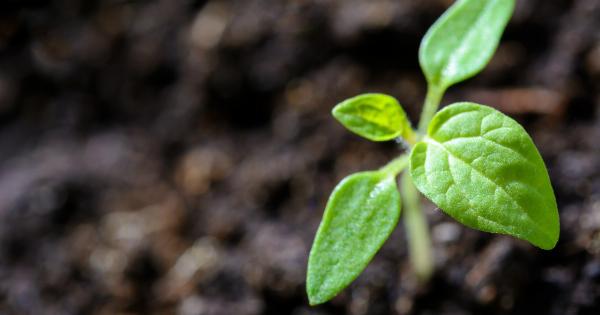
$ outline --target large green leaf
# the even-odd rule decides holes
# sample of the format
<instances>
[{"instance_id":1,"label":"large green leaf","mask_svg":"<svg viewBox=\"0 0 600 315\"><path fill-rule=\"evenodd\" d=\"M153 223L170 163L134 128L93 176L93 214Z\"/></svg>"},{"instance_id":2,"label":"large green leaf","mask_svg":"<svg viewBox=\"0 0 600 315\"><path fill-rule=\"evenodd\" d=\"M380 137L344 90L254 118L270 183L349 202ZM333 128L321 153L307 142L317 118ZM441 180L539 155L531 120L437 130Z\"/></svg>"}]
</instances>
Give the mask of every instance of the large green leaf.
<instances>
[{"instance_id":1,"label":"large green leaf","mask_svg":"<svg viewBox=\"0 0 600 315\"><path fill-rule=\"evenodd\" d=\"M514 6L514 0L459 0L448 9L431 27L422 41L419 52L419 60L424 73L430 85L437 86L443 90L452 85L473 76L482 70L491 58L497 47L501 36L506 25L512 14Z\"/></svg>"},{"instance_id":2,"label":"large green leaf","mask_svg":"<svg viewBox=\"0 0 600 315\"><path fill-rule=\"evenodd\" d=\"M406 138L412 137L412 129L405 113L401 106L395 98L384 94L372 93L367 93L346 100L335 106L332 112L335 118L347 128L353 132L363 137L373 141L384 141L393 139L402 136Z\"/></svg>"},{"instance_id":3,"label":"large green leaf","mask_svg":"<svg viewBox=\"0 0 600 315\"><path fill-rule=\"evenodd\" d=\"M556 201L544 163L532 140L521 126L511 118L492 108L472 103L456 103L445 108L436 114L429 127L428 134L423 141L416 144L411 154L410 171L416 187L446 213L467 226L484 231L507 234L526 240L543 249L550 249L555 246L559 235L559 221Z\"/></svg>"},{"instance_id":4,"label":"large green leaf","mask_svg":"<svg viewBox=\"0 0 600 315\"><path fill-rule=\"evenodd\" d=\"M395 176L382 172L374 171L357 173L347 177L338 184L329 199L322 221L315 238L309 257L307 276L307 291L310 304L314 305L326 302L351 283L364 269L388 237L397 224L400 213L400 198L396 183Z\"/></svg>"}]
</instances>

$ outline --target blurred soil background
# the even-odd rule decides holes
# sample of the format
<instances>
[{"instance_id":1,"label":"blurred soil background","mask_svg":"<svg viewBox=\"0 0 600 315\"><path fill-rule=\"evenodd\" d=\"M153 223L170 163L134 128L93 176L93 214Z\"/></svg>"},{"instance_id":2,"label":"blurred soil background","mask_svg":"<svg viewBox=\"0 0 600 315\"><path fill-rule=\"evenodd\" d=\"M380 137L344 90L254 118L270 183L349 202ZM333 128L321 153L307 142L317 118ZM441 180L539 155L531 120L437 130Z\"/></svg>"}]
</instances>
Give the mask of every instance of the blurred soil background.
<instances>
[{"instance_id":1,"label":"blurred soil background","mask_svg":"<svg viewBox=\"0 0 600 315\"><path fill-rule=\"evenodd\" d=\"M488 314L600 315L600 0L520 0L496 55L482 75L450 89L443 104L466 99L494 106L522 122L535 141L549 168L561 214L561 239L554 251L544 251L512 238L474 231L460 225L426 202L435 250L436 274L429 284L419 286L411 271L402 223L359 279L332 302L316 308L308 307L304 289L305 269L309 249L329 193L340 179L351 172L376 168L402 151L395 143L371 143L345 131L330 115L331 108L343 99L368 90L396 95L415 122L426 90L416 57L421 36L449 4L451 0L329 0L149 1L3 0L0 5L0 314L179 314L183 315L334 314Z\"/></svg>"}]
</instances>

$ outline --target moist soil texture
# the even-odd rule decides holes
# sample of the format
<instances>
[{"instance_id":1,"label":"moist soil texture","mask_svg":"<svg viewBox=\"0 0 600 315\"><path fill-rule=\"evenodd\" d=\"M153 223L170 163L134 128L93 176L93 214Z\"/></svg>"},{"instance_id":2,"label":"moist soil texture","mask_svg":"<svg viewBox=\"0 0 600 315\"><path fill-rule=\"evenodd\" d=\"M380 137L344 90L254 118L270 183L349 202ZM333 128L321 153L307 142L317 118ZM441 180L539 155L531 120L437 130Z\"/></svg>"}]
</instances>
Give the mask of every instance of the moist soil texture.
<instances>
[{"instance_id":1,"label":"moist soil texture","mask_svg":"<svg viewBox=\"0 0 600 315\"><path fill-rule=\"evenodd\" d=\"M334 104L362 92L382 92L396 96L415 123L426 89L417 58L420 40L430 25L451 4L451 0L329 0L149 1L3 0L0 5L0 314L180 314L184 315L335 314L487 314L600 315L600 2L596 0L520 0L493 60L480 75L449 89L442 104L468 100L490 105L514 117L529 131L546 163L557 198L561 222L561 237L556 249L545 251L510 237L475 231L460 225L424 199L434 247L436 273L428 283L419 283L410 268L404 227L401 223L361 276L330 303L309 308L304 288L308 253L326 201L337 182L352 172L377 168L404 150L396 143L372 143L346 131L329 115Z\"/></svg>"}]
</instances>

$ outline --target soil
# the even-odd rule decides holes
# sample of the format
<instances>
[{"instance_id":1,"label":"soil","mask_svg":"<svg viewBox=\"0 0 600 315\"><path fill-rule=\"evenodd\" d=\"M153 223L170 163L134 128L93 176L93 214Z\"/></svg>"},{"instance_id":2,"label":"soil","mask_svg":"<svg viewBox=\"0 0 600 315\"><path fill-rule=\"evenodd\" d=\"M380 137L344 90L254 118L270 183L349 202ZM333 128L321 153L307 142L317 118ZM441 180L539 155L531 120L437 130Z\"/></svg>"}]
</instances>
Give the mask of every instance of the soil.
<instances>
[{"instance_id":1,"label":"soil","mask_svg":"<svg viewBox=\"0 0 600 315\"><path fill-rule=\"evenodd\" d=\"M600 315L600 33L600 1L594 0L520 1L497 53L483 74L450 89L443 104L467 99L496 107L520 121L531 134L547 164L558 201L561 220L561 238L555 250L544 251L512 238L475 231L459 225L428 202L424 202L435 248L435 275L429 283L418 284L408 261L404 229L401 223L363 274L334 300L317 308L308 307L304 289L307 255L328 195L339 180L351 172L376 168L402 151L395 143L370 143L344 130L329 114L333 105L346 98L369 90L396 95L415 122L426 90L416 57L421 36L452 1L350 0L143 1L3 0L0 7L0 314L180 314L185 315L324 314L519 314Z\"/></svg>"}]
</instances>

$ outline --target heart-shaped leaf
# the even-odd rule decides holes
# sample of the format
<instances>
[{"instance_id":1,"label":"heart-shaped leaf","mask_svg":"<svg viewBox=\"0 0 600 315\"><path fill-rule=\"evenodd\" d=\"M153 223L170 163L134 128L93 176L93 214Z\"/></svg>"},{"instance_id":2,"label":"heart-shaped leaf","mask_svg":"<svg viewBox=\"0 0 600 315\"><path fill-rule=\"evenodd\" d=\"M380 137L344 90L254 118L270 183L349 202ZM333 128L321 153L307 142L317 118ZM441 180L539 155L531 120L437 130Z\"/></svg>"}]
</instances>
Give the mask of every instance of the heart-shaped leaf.
<instances>
[{"instance_id":1,"label":"heart-shaped leaf","mask_svg":"<svg viewBox=\"0 0 600 315\"><path fill-rule=\"evenodd\" d=\"M397 224L400 213L400 198L396 183L395 177L384 172L373 171L353 174L342 180L337 186L330 197L326 207L323 219L316 235L309 257L307 276L307 291L310 304L314 305L326 302L347 286L360 274L383 244Z\"/></svg>"},{"instance_id":2,"label":"heart-shaped leaf","mask_svg":"<svg viewBox=\"0 0 600 315\"><path fill-rule=\"evenodd\" d=\"M448 9L431 27L423 39L419 51L419 61L429 84L444 90L449 86L473 76L482 70L491 58L497 47L502 33L512 14L514 6L514 0L459 0Z\"/></svg>"},{"instance_id":3,"label":"heart-shaped leaf","mask_svg":"<svg viewBox=\"0 0 600 315\"><path fill-rule=\"evenodd\" d=\"M472 103L456 103L445 108L435 115L428 129L428 134L423 141L416 144L411 154L410 173L417 188L440 208L458 221L470 227L484 231L511 235L526 240L543 249L550 249L555 246L559 235L559 221L556 201L545 165L533 142L524 129L516 121L496 110L489 107Z\"/></svg>"},{"instance_id":4,"label":"heart-shaped leaf","mask_svg":"<svg viewBox=\"0 0 600 315\"><path fill-rule=\"evenodd\" d=\"M410 124L404 111L396 99L388 95L375 93L367 93L346 100L335 106L332 112L333 116L349 130L363 137L373 141L387 141L402 136L407 139L412 138L412 131Z\"/></svg>"}]
</instances>

